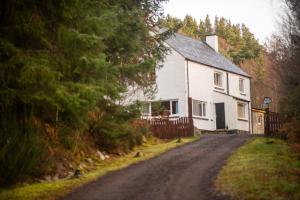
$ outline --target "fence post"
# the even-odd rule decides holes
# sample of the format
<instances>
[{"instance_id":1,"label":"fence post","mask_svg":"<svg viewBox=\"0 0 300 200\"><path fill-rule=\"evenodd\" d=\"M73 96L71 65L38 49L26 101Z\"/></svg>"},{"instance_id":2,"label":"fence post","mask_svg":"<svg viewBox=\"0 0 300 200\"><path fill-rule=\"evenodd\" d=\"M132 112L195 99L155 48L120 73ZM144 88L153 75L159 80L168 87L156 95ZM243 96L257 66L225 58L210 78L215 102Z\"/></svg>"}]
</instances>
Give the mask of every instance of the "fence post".
<instances>
[{"instance_id":1,"label":"fence post","mask_svg":"<svg viewBox=\"0 0 300 200\"><path fill-rule=\"evenodd\" d=\"M266 117L265 124L265 135L268 136L270 135L270 113L269 108L266 108L266 114L265 112Z\"/></svg>"}]
</instances>

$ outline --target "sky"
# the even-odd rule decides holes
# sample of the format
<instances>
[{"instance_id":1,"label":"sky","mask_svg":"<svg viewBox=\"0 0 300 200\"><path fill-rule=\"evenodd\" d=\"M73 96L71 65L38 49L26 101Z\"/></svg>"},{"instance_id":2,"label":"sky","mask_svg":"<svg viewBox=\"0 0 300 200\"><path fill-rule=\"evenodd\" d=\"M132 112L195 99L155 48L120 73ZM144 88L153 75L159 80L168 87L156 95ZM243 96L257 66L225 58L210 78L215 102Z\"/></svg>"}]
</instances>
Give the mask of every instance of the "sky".
<instances>
[{"instance_id":1,"label":"sky","mask_svg":"<svg viewBox=\"0 0 300 200\"><path fill-rule=\"evenodd\" d=\"M215 16L224 17L231 20L232 23L244 23L261 43L268 37L273 33L278 32L278 26L282 13L282 9L283 5L281 0L169 0L164 6L164 11L165 15L170 14L171 16L183 19L187 13L192 16L199 22L200 19L204 19L207 13L209 15L213 23Z\"/></svg>"}]
</instances>

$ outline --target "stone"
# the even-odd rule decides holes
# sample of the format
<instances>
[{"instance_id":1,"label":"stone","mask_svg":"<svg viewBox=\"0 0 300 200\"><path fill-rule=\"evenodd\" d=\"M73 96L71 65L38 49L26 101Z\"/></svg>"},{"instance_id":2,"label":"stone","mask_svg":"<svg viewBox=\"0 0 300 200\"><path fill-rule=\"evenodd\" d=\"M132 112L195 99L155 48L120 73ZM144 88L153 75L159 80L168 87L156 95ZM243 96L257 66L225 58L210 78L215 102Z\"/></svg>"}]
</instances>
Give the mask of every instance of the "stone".
<instances>
[{"instance_id":1,"label":"stone","mask_svg":"<svg viewBox=\"0 0 300 200\"><path fill-rule=\"evenodd\" d=\"M44 180L45 178L45 181L50 182L52 180L50 175L46 175L48 176L45 176Z\"/></svg>"},{"instance_id":2,"label":"stone","mask_svg":"<svg viewBox=\"0 0 300 200\"><path fill-rule=\"evenodd\" d=\"M111 157L109 155L105 155L105 158L108 159Z\"/></svg>"},{"instance_id":3,"label":"stone","mask_svg":"<svg viewBox=\"0 0 300 200\"><path fill-rule=\"evenodd\" d=\"M145 143L147 142L147 139L143 134L142 138L142 142Z\"/></svg>"},{"instance_id":4,"label":"stone","mask_svg":"<svg viewBox=\"0 0 300 200\"><path fill-rule=\"evenodd\" d=\"M98 157L102 160L105 160L105 156L101 151L97 150L97 152L96 152Z\"/></svg>"},{"instance_id":5,"label":"stone","mask_svg":"<svg viewBox=\"0 0 300 200\"><path fill-rule=\"evenodd\" d=\"M84 163L82 163L79 165L79 169L83 169L87 167L86 166Z\"/></svg>"},{"instance_id":6,"label":"stone","mask_svg":"<svg viewBox=\"0 0 300 200\"><path fill-rule=\"evenodd\" d=\"M143 156L142 152L137 152L135 156L136 157L142 157Z\"/></svg>"},{"instance_id":7,"label":"stone","mask_svg":"<svg viewBox=\"0 0 300 200\"><path fill-rule=\"evenodd\" d=\"M81 169L76 169L74 173L74 176L72 177L76 178L80 178L82 175L81 171L79 170Z\"/></svg>"},{"instance_id":8,"label":"stone","mask_svg":"<svg viewBox=\"0 0 300 200\"><path fill-rule=\"evenodd\" d=\"M93 164L94 163L92 159L90 158L86 158L86 162L90 163L88 164Z\"/></svg>"},{"instance_id":9,"label":"stone","mask_svg":"<svg viewBox=\"0 0 300 200\"><path fill-rule=\"evenodd\" d=\"M58 174L56 174L52 177L52 181L57 181L59 179Z\"/></svg>"}]
</instances>

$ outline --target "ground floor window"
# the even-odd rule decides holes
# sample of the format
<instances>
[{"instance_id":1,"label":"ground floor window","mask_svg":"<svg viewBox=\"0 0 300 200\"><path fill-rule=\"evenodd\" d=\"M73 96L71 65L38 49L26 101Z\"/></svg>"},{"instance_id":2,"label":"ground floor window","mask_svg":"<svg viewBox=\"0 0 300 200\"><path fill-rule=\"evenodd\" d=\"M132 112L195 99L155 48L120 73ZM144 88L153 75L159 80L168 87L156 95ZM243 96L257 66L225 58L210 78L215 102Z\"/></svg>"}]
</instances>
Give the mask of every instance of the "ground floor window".
<instances>
[{"instance_id":1,"label":"ground floor window","mask_svg":"<svg viewBox=\"0 0 300 200\"><path fill-rule=\"evenodd\" d=\"M202 117L206 117L206 102L197 100L193 100L193 115Z\"/></svg>"},{"instance_id":2,"label":"ground floor window","mask_svg":"<svg viewBox=\"0 0 300 200\"><path fill-rule=\"evenodd\" d=\"M164 116L175 115L179 113L178 104L178 100L167 100L169 101L165 101L151 102L152 113L150 114L153 116L157 116L162 115Z\"/></svg>"},{"instance_id":3,"label":"ground floor window","mask_svg":"<svg viewBox=\"0 0 300 200\"><path fill-rule=\"evenodd\" d=\"M238 118L245 119L246 117L246 104L244 103L238 102L237 105Z\"/></svg>"},{"instance_id":4,"label":"ground floor window","mask_svg":"<svg viewBox=\"0 0 300 200\"><path fill-rule=\"evenodd\" d=\"M142 102L141 110L142 114L147 116L150 115L150 103L146 102L144 102L143 104Z\"/></svg>"}]
</instances>

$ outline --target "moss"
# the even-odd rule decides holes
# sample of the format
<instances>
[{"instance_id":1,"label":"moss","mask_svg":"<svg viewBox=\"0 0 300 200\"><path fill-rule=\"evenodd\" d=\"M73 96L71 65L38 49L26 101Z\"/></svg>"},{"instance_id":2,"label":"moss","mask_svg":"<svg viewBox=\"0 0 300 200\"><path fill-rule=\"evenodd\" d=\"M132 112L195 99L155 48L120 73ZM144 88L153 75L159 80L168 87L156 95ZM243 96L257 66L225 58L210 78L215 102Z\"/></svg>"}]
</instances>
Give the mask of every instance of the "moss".
<instances>
[{"instance_id":1,"label":"moss","mask_svg":"<svg viewBox=\"0 0 300 200\"><path fill-rule=\"evenodd\" d=\"M289 199L299 199L300 195L300 183L299 174L300 176L299 158L290 151L288 144L284 141L276 139L260 138L256 138L251 140L245 145L240 148L236 153L231 156L217 178L216 185L219 190L232 196L236 199L276 199L280 200Z\"/></svg>"},{"instance_id":2,"label":"moss","mask_svg":"<svg viewBox=\"0 0 300 200\"><path fill-rule=\"evenodd\" d=\"M67 193L79 186L86 183L96 179L102 176L111 171L120 169L126 167L130 165L150 158L158 155L170 149L195 140L198 138L196 137L190 138L184 138L181 144L177 143L175 139L167 142L163 142L158 144L152 139L143 145L134 149L135 150L126 155L121 157L112 157L111 159L100 162L97 165L97 169L86 174L78 179L64 179L52 182L38 183L27 185L20 186L12 189L6 189L0 190L0 199L11 200L34 200L38 199L49 200L56 199L63 196ZM138 158L134 157L134 156L137 151L142 152L143 156Z\"/></svg>"}]
</instances>

